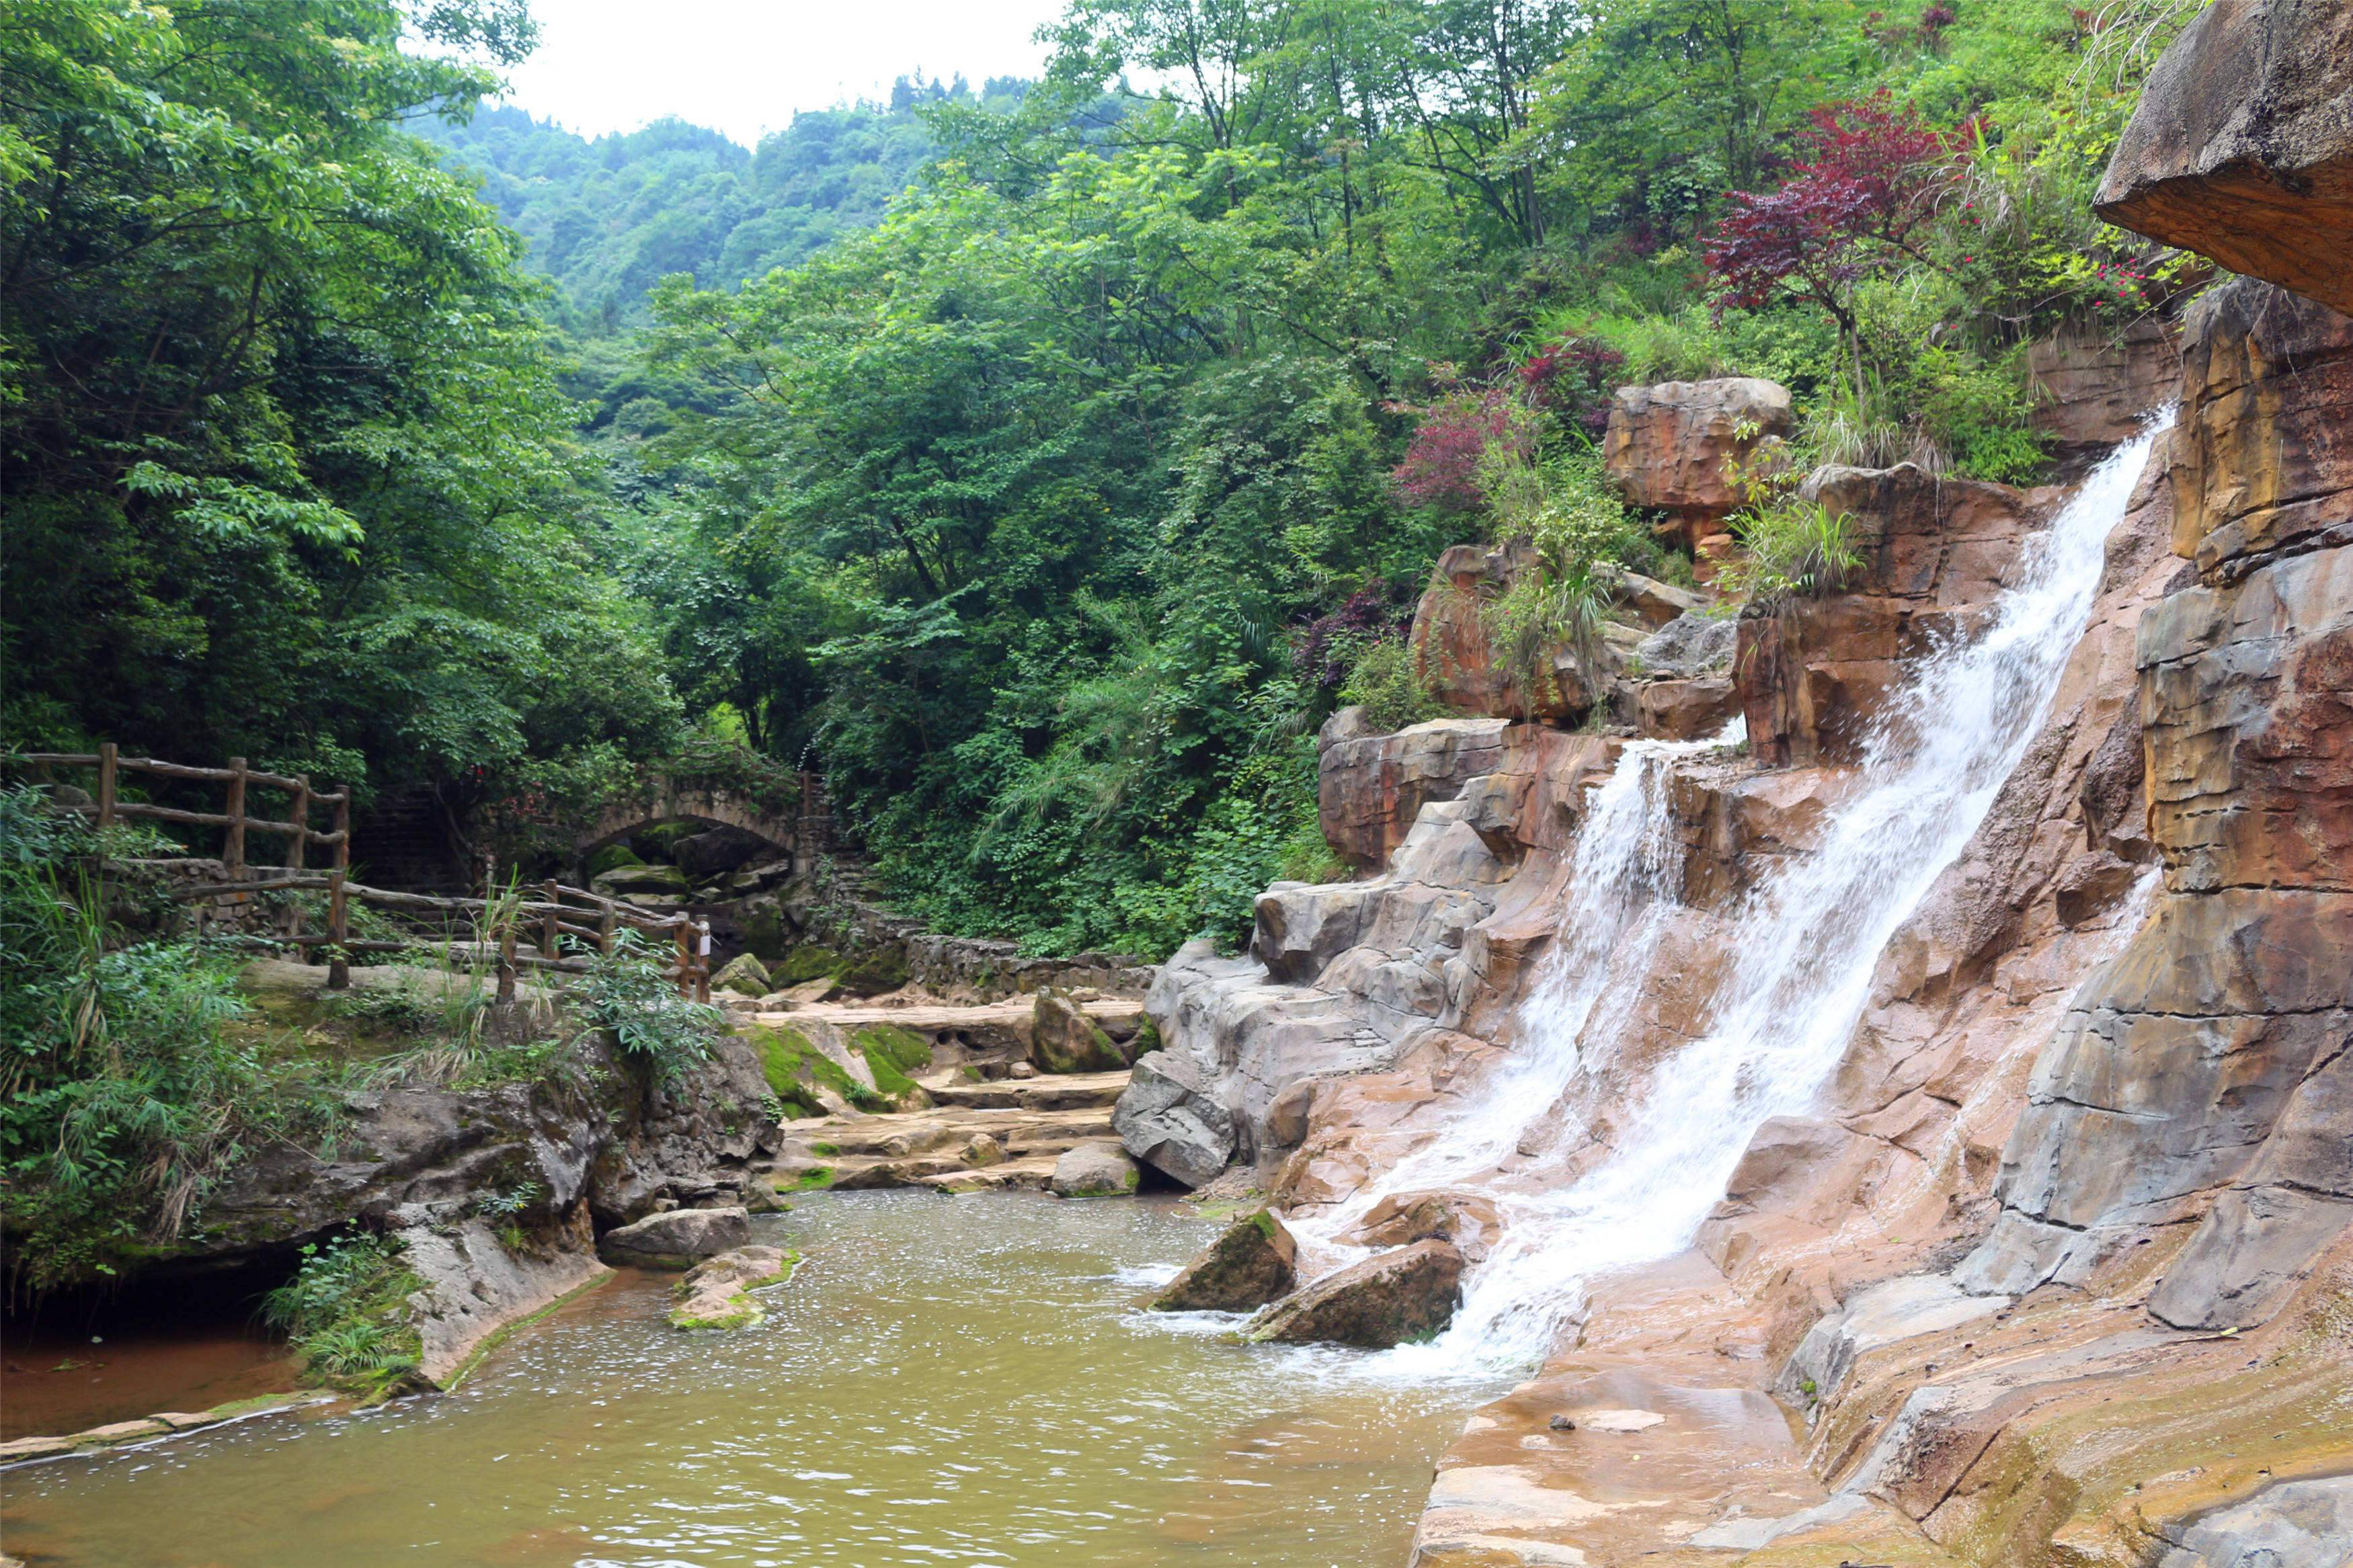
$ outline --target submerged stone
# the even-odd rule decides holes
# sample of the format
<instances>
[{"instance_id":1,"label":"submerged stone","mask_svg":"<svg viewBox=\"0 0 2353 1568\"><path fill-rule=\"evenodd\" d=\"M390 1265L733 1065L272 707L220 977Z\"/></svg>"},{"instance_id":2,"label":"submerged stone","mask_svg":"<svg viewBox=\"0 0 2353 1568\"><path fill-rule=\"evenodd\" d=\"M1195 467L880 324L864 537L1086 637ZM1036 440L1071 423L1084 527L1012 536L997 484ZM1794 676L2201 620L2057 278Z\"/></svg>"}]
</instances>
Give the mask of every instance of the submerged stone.
<instances>
[{"instance_id":1,"label":"submerged stone","mask_svg":"<svg viewBox=\"0 0 2353 1568\"><path fill-rule=\"evenodd\" d=\"M1149 1305L1151 1310L1251 1310L1282 1298L1295 1287L1296 1241L1271 1210L1261 1209L1233 1223L1219 1238L1196 1258Z\"/></svg>"}]
</instances>

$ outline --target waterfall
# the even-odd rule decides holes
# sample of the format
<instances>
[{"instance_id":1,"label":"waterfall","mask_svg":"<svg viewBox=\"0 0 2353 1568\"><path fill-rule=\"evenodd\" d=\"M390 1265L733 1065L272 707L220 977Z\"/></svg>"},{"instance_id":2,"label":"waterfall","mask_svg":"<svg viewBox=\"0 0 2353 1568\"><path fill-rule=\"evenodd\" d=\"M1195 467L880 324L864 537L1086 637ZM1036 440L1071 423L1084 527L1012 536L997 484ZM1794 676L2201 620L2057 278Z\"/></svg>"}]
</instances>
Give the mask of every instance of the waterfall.
<instances>
[{"instance_id":1,"label":"waterfall","mask_svg":"<svg viewBox=\"0 0 2353 1568\"><path fill-rule=\"evenodd\" d=\"M1434 1342L1389 1352L1398 1369L1450 1373L1530 1364L1552 1351L1595 1275L1670 1255L1689 1245L1761 1122L1808 1110L1845 1049L1882 950L1968 841L2046 716L2058 677L2084 627L2101 575L2106 537L2121 519L2166 412L2098 466L2048 528L2022 548L2015 584L1996 599L1981 633L1936 650L1916 668L1864 743L1853 786L1829 810L1817 848L1765 869L1708 942L1724 959L1700 1016L1703 1033L1653 1060L1635 1057L1635 1013L1663 934L1675 918L1681 848L1668 826L1669 788L1679 758L1725 742L1633 742L1592 799L1578 837L1556 949L1522 1015L1518 1048L1447 1115L1437 1140L1386 1173L1314 1232L1336 1238L1384 1195L1441 1187L1479 1191L1496 1203L1503 1232L1488 1258L1466 1277L1464 1300L1451 1328Z\"/></svg>"}]
</instances>

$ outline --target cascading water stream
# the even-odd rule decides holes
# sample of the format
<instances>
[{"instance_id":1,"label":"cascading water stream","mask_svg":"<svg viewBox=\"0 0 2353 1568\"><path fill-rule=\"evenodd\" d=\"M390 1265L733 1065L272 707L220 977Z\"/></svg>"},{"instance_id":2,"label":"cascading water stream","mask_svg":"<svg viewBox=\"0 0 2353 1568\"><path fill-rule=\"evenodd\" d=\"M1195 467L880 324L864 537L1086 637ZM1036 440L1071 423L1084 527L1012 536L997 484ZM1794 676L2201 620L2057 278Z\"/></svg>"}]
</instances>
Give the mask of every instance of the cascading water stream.
<instances>
[{"instance_id":1,"label":"cascading water stream","mask_svg":"<svg viewBox=\"0 0 2353 1568\"><path fill-rule=\"evenodd\" d=\"M1326 1243L1346 1233L1382 1196L1441 1187L1482 1191L1497 1205L1504 1234L1471 1276L1454 1324L1434 1342L1389 1352L1398 1370L1458 1374L1536 1362L1552 1349L1594 1275L1672 1254L1688 1245L1762 1121L1810 1108L1862 1015L1877 956L1977 829L2046 715L2060 672L2085 626L2105 550L2168 411L2100 464L2048 528L2021 551L2017 582L1996 600L1982 634L1937 651L1923 663L1866 742L1855 785L1828 816L1818 848L1769 869L1724 921L1711 945L1726 955L1702 1014L1705 1033L1654 1060L1638 1060L1637 1004L1675 909L1681 847L1668 826L1668 791L1678 758L1727 742L1634 742L1593 797L1573 852L1574 871L1551 963L1523 1012L1519 1047L1452 1112L1435 1142L1401 1162L1309 1234ZM1606 1154L1579 1150L1606 1132Z\"/></svg>"}]
</instances>

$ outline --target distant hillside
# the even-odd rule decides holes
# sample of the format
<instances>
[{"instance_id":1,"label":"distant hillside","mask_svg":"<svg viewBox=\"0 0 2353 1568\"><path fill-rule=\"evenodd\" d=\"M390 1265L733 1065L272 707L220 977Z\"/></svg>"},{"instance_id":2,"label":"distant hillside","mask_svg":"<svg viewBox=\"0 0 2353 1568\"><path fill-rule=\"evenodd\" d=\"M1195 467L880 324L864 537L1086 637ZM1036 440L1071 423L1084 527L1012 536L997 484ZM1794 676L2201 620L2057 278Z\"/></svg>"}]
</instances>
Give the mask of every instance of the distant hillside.
<instances>
[{"instance_id":1,"label":"distant hillside","mask_svg":"<svg viewBox=\"0 0 2353 1568\"><path fill-rule=\"evenodd\" d=\"M1017 79L991 79L976 96L963 79L928 83L919 75L896 82L890 105L867 103L803 113L750 151L713 131L669 117L631 133L587 139L512 106L486 107L463 127L421 121L417 133L450 150L454 162L483 178L483 197L531 243L526 265L557 280L560 317L577 333L598 336L644 320L646 289L667 273L690 272L703 288L732 284L800 262L842 231L870 228L933 150L916 109L925 102L952 101L1010 110L1029 85Z\"/></svg>"}]
</instances>

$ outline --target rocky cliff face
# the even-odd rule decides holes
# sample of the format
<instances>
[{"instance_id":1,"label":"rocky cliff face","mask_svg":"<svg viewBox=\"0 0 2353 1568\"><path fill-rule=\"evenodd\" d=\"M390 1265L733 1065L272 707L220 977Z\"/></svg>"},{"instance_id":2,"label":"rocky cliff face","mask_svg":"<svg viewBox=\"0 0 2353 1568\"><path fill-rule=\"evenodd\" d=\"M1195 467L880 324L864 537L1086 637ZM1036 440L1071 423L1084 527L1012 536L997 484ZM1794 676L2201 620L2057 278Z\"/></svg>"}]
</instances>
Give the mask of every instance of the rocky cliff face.
<instances>
[{"instance_id":1,"label":"rocky cliff face","mask_svg":"<svg viewBox=\"0 0 2353 1568\"><path fill-rule=\"evenodd\" d=\"M459 1371L488 1336L607 1272L595 1257L594 1232L636 1220L663 1204L694 1206L743 1202L750 1160L778 1148L779 1131L760 1111L769 1089L756 1057L740 1039L721 1037L709 1061L659 1087L599 1043L585 1042L549 1080L463 1090L406 1086L350 1096L347 1121L320 1152L277 1143L242 1163L205 1200L192 1233L153 1268L158 1277L273 1260L354 1224L406 1234L405 1262L427 1285L412 1304L423 1344L423 1374L439 1384ZM316 988L325 971L273 963L256 966L258 984ZM522 1200L520 1208L486 1216L483 1200Z\"/></svg>"},{"instance_id":2,"label":"rocky cliff face","mask_svg":"<svg viewBox=\"0 0 2353 1568\"><path fill-rule=\"evenodd\" d=\"M1444 1455L1417 1552L1423 1563L1704 1562L1739 1547L1749 1563L2224 1563L2336 1512L2353 1431L2353 319L2249 278L2210 293L2182 323L2180 405L2110 537L2095 601L2041 727L1972 837L1878 957L1865 1005L1811 1111L1765 1121L1685 1254L1591 1281L1554 1355ZM1163 1108L1203 1128L1191 1157L1252 1161L1277 1205L1309 1237L1371 1184L1452 1134L1457 1104L1524 1047L1548 954L1565 946L1577 830L1630 741L1485 717L1327 741L1324 796L1335 838L1368 874L1345 885L1270 889L1249 957L1180 953L1148 1002L1165 1037ZM1752 751L1662 753L1674 885L1659 925L1609 961L1641 966L1619 1051L1493 1167L1493 1190L1575 1182L1632 1136L1630 1087L1699 1032L1737 902L1770 865L1812 853L1887 696L1941 640L1971 635L2060 497L1947 483L1905 469L1822 472L1811 486L1866 523L1868 564L1846 594L1741 623L1734 671ZM1553 1420L1593 1406L1656 1415L1632 1445ZM1302 1243L1303 1277L1353 1255Z\"/></svg>"}]
</instances>

